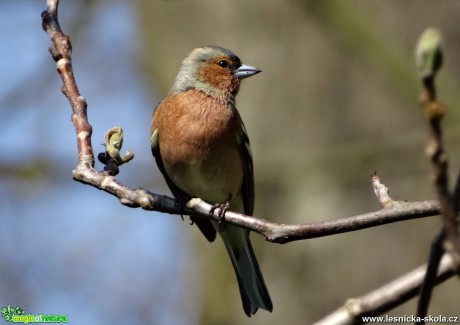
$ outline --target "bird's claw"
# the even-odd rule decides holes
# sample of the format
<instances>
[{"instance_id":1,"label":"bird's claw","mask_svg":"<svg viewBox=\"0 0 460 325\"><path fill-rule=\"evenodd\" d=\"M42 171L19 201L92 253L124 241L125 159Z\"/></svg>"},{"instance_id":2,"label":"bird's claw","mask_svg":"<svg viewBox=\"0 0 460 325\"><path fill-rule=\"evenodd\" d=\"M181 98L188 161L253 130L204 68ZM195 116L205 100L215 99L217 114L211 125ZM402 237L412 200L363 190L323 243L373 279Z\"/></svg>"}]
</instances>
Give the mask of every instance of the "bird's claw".
<instances>
[{"instance_id":1,"label":"bird's claw","mask_svg":"<svg viewBox=\"0 0 460 325\"><path fill-rule=\"evenodd\" d=\"M177 197L176 198L175 207L178 208L179 208L182 221L184 221L184 213L186 206L186 205L189 200L189 198L185 196L179 196ZM191 225L193 225L193 220L191 220Z\"/></svg>"},{"instance_id":2,"label":"bird's claw","mask_svg":"<svg viewBox=\"0 0 460 325\"><path fill-rule=\"evenodd\" d=\"M231 203L227 202L224 204L214 204L211 208L209 214L211 216L213 216L216 209L219 209L218 217L219 221L218 220L219 226L219 232L221 232L223 230L224 226L223 222L225 221L225 214L230 208L230 204Z\"/></svg>"}]
</instances>

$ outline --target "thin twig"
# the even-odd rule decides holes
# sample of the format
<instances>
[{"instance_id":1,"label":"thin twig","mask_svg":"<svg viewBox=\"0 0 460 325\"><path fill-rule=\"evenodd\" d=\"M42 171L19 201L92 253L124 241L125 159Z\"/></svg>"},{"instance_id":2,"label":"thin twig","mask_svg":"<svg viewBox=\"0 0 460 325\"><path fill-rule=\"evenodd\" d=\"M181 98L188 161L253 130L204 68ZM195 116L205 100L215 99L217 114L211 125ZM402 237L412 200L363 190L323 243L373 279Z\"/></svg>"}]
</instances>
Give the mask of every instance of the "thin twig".
<instances>
[{"instance_id":1,"label":"thin twig","mask_svg":"<svg viewBox=\"0 0 460 325\"><path fill-rule=\"evenodd\" d=\"M427 270L421 287L419 299L417 309L417 315L420 319L424 319L427 314L432 294L433 289L436 284L437 278L437 273L444 251L443 245L446 235L444 227L437 236L433 240L431 246L430 253L427 266ZM418 324L424 324L424 321L419 321Z\"/></svg>"},{"instance_id":2,"label":"thin twig","mask_svg":"<svg viewBox=\"0 0 460 325\"><path fill-rule=\"evenodd\" d=\"M450 254L458 271L460 264L460 246L458 226L456 218L458 211L459 182L452 194L449 189L448 168L448 158L443 146L441 122L448 108L437 100L435 82L435 78L442 64L441 35L437 29L429 28L421 36L416 47L416 63L423 89L420 100L428 126L428 141L426 152L432 163L434 179L434 184L438 197L444 224L441 231L433 240L428 261L428 267L421 290L417 309L418 323L423 324L428 311L437 272L441 258L445 251Z\"/></svg>"},{"instance_id":3,"label":"thin twig","mask_svg":"<svg viewBox=\"0 0 460 325\"><path fill-rule=\"evenodd\" d=\"M446 106L438 101L436 95L435 78L442 64L441 37L440 33L437 29L430 28L423 33L417 45L416 54L416 62L423 88L420 102L423 109L428 126L428 143L426 148L426 152L432 163L435 187L439 200L446 233L446 240L443 247L451 254L456 264L460 266L460 244L458 227L456 218L457 214L456 204L449 189L448 168L448 158L443 146L441 121L445 115L447 110Z\"/></svg>"}]
</instances>

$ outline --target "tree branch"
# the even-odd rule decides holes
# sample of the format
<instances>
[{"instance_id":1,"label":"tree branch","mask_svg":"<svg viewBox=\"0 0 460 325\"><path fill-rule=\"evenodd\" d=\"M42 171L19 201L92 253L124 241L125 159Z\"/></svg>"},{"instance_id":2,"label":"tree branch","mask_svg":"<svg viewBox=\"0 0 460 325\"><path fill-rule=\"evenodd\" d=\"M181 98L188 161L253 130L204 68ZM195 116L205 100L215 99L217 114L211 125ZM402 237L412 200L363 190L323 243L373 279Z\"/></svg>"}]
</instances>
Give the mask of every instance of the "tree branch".
<instances>
[{"instance_id":1,"label":"tree branch","mask_svg":"<svg viewBox=\"0 0 460 325\"><path fill-rule=\"evenodd\" d=\"M428 127L428 140L426 152L432 163L435 187L439 200L446 233L446 240L443 247L451 254L456 264L460 266L460 244L458 226L456 218L457 212L455 199L449 190L448 177L448 158L443 146L442 135L442 127L441 122L447 111L446 106L438 101L436 96L435 77L442 64L441 35L438 30L431 28L425 31L420 38L416 51L416 61L419 74L423 87L420 103L424 111Z\"/></svg>"},{"instance_id":2,"label":"tree branch","mask_svg":"<svg viewBox=\"0 0 460 325\"><path fill-rule=\"evenodd\" d=\"M433 240L431 245L426 274L425 274L422 285L420 289L420 293L419 300L417 308L417 316L424 318L427 314L432 295L432 292L437 280L437 275L441 260L444 253L443 244L445 240L446 234L444 226L437 236ZM419 322L420 324L424 324L424 322Z\"/></svg>"},{"instance_id":3,"label":"tree branch","mask_svg":"<svg viewBox=\"0 0 460 325\"><path fill-rule=\"evenodd\" d=\"M364 322L362 317L380 315L405 302L418 295L426 270L427 266L424 265L397 279L381 287L374 291L360 297L347 300L343 306L325 318L314 324L316 325L328 325L359 324ZM436 280L436 285L455 275L455 264L450 255L445 255L441 261Z\"/></svg>"},{"instance_id":4,"label":"tree branch","mask_svg":"<svg viewBox=\"0 0 460 325\"><path fill-rule=\"evenodd\" d=\"M458 273L460 264L460 245L457 216L458 212L459 188L459 178L453 193L449 190L448 177L448 159L442 143L442 127L441 122L448 109L436 99L435 77L441 66L443 58L441 48L441 33L437 30L429 27L421 36L416 47L416 63L423 89L420 100L428 126L428 142L426 152L432 163L435 188L437 192L444 224L440 232L433 240L429 256L427 271L424 278L417 309L417 316L421 319L416 323L425 324L424 318L427 314L434 285L436 284L436 277L441 259L445 251L449 253L455 263Z\"/></svg>"},{"instance_id":5,"label":"tree branch","mask_svg":"<svg viewBox=\"0 0 460 325\"><path fill-rule=\"evenodd\" d=\"M391 207L382 209L377 211L350 217L304 224L298 224L288 225L271 222L263 219L246 216L235 212L228 211L225 216L225 221L237 225L244 227L261 234L270 242L285 243L293 241L327 236L369 228L395 222L436 215L439 213L439 207L437 201L421 201L419 202L399 202ZM201 212L200 216L205 215L212 206L199 199L192 199L187 205L192 211ZM214 219L219 220L216 216Z\"/></svg>"}]
</instances>

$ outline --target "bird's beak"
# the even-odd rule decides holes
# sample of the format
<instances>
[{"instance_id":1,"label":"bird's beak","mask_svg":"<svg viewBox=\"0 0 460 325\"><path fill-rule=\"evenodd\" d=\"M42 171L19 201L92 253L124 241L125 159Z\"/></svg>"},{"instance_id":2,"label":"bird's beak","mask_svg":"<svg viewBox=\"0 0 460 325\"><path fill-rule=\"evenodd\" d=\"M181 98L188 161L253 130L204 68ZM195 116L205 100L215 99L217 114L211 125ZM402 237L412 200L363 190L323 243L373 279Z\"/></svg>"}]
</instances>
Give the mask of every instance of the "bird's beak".
<instances>
[{"instance_id":1,"label":"bird's beak","mask_svg":"<svg viewBox=\"0 0 460 325\"><path fill-rule=\"evenodd\" d=\"M258 68L242 64L239 68L235 70L233 75L237 78L239 79L243 79L254 75L260 73L262 70Z\"/></svg>"}]
</instances>

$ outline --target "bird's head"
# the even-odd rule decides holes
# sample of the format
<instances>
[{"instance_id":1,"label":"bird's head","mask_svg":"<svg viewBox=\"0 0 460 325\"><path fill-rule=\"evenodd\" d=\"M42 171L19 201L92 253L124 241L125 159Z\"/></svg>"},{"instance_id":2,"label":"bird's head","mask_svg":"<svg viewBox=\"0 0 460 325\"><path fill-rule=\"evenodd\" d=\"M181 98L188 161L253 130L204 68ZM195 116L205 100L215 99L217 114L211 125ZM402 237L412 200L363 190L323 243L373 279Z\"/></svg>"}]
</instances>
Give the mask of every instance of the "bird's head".
<instances>
[{"instance_id":1,"label":"bird's head","mask_svg":"<svg viewBox=\"0 0 460 325\"><path fill-rule=\"evenodd\" d=\"M202 91L211 96L226 101L233 101L238 92L241 80L261 72L261 70L257 68L242 64L241 60L233 53L226 49L215 46L207 46L194 49L182 62L180 69L170 93L175 94L192 89L196 89Z\"/></svg>"}]
</instances>

